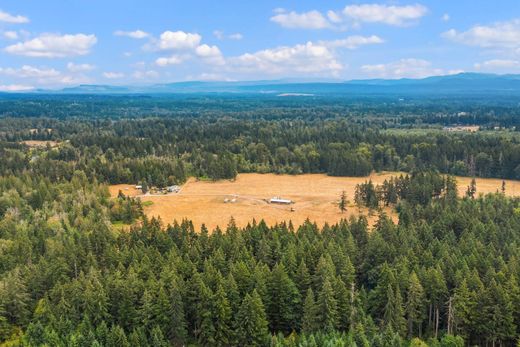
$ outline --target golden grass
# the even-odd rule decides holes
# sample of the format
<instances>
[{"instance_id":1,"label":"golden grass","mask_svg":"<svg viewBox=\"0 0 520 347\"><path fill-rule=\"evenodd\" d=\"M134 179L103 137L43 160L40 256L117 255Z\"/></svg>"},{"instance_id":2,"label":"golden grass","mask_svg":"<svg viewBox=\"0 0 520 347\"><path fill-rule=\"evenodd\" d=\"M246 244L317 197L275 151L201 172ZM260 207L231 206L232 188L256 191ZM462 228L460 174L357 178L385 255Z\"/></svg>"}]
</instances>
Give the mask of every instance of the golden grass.
<instances>
[{"instance_id":1,"label":"golden grass","mask_svg":"<svg viewBox=\"0 0 520 347\"><path fill-rule=\"evenodd\" d=\"M25 141L21 141L21 142L29 147L36 148L45 148L47 145L48 144L53 148L57 147L59 144L58 142L54 141L49 141L31 140L27 140Z\"/></svg>"},{"instance_id":2,"label":"golden grass","mask_svg":"<svg viewBox=\"0 0 520 347\"><path fill-rule=\"evenodd\" d=\"M203 222L211 230L217 226L225 227L233 216L238 226L245 226L255 218L259 222L262 218L270 225L279 222L292 220L294 225L301 225L307 218L321 226L326 223L332 224L352 215L369 214L366 209L359 209L353 205L354 195L356 185L370 179L376 184L381 184L384 180L401 173L387 172L385 173L375 173L366 177L333 177L322 174L288 175L262 174L240 174L235 181L224 180L215 182L201 181L191 178L182 188L180 193L161 196L141 196L142 201L149 201L154 203L145 207L145 213L150 217L159 215L164 223L171 223L175 220L180 221L184 218L191 219L198 230ZM494 192L501 189L502 179L477 179L477 193L485 193ZM114 185L110 187L111 196L116 196L120 189L125 195L138 196L140 192L131 185ZM340 195L344 189L350 202L346 213L341 213L337 205ZM506 194L520 194L520 181L506 181ZM295 203L291 205L280 205L270 204L265 201L275 196L293 200ZM457 177L460 194L464 194L471 180L470 178ZM385 212L396 222L398 217L391 208L385 208ZM377 221L378 215L367 216L371 225ZM224 202L234 198L237 202Z\"/></svg>"}]
</instances>

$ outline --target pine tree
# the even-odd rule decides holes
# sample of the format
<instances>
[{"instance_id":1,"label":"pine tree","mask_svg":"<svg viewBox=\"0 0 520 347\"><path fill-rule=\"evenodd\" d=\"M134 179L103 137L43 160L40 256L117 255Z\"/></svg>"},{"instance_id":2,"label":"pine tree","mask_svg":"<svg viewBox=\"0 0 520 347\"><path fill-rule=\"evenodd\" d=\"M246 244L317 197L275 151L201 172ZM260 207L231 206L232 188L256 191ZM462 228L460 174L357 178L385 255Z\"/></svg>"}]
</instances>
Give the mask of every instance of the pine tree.
<instances>
[{"instance_id":1,"label":"pine tree","mask_svg":"<svg viewBox=\"0 0 520 347\"><path fill-rule=\"evenodd\" d=\"M240 346L266 346L269 341L268 323L266 317L264 306L258 293L254 290L251 295L247 293L237 314L237 341Z\"/></svg>"},{"instance_id":2,"label":"pine tree","mask_svg":"<svg viewBox=\"0 0 520 347\"><path fill-rule=\"evenodd\" d=\"M107 339L107 347L130 347L127 338L123 329L119 326L116 325L111 328L109 335Z\"/></svg>"},{"instance_id":3,"label":"pine tree","mask_svg":"<svg viewBox=\"0 0 520 347\"><path fill-rule=\"evenodd\" d=\"M508 294L504 290L501 285L497 284L494 278L484 293L484 295L481 300L481 314L484 322L486 322L483 328L488 341L489 341L494 345L501 342L512 341L515 335L515 328L513 316L513 306Z\"/></svg>"},{"instance_id":4,"label":"pine tree","mask_svg":"<svg viewBox=\"0 0 520 347\"><path fill-rule=\"evenodd\" d=\"M337 304L338 312L338 324L337 329L344 331L348 331L351 326L352 310L352 296L350 291L342 280L338 278L335 282L336 283L334 287L335 288Z\"/></svg>"},{"instance_id":5,"label":"pine tree","mask_svg":"<svg viewBox=\"0 0 520 347\"><path fill-rule=\"evenodd\" d=\"M318 324L319 329L326 331L334 331L336 328L338 323L337 310L337 302L335 298L335 294L331 284L329 280L325 279L323 286L319 294L318 299L317 305L319 309L319 313Z\"/></svg>"},{"instance_id":6,"label":"pine tree","mask_svg":"<svg viewBox=\"0 0 520 347\"><path fill-rule=\"evenodd\" d=\"M477 191L476 182L475 178L472 178L472 179L469 186L468 187L466 192L466 196L472 199L476 198L475 197L476 191Z\"/></svg>"},{"instance_id":7,"label":"pine tree","mask_svg":"<svg viewBox=\"0 0 520 347\"><path fill-rule=\"evenodd\" d=\"M469 289L465 278L460 285L455 289L453 301L454 319L455 330L457 334L468 340L471 335L472 322L474 322L475 314L474 310L476 305L475 296Z\"/></svg>"},{"instance_id":8,"label":"pine tree","mask_svg":"<svg viewBox=\"0 0 520 347\"><path fill-rule=\"evenodd\" d=\"M167 335L170 341L177 345L183 345L186 339L187 335L187 326L185 318L184 307L183 300L179 280L176 280L170 292L170 303L169 318L170 316L169 328L167 331Z\"/></svg>"},{"instance_id":9,"label":"pine tree","mask_svg":"<svg viewBox=\"0 0 520 347\"><path fill-rule=\"evenodd\" d=\"M404 311L403 307L402 298L398 286L394 291L393 286L388 286L387 291L387 303L385 307L384 318L386 326L392 329L392 331L396 332L402 336L406 330L406 322L404 318Z\"/></svg>"},{"instance_id":10,"label":"pine tree","mask_svg":"<svg viewBox=\"0 0 520 347\"><path fill-rule=\"evenodd\" d=\"M198 294L199 294L199 300L197 306L197 320L199 328L196 335L200 344L206 346L210 346L215 345L215 328L213 320L213 304L214 296L210 289L201 281Z\"/></svg>"},{"instance_id":11,"label":"pine tree","mask_svg":"<svg viewBox=\"0 0 520 347\"><path fill-rule=\"evenodd\" d=\"M342 213L344 213L347 209L347 205L348 203L346 193L345 191L342 191L338 205L341 212Z\"/></svg>"},{"instance_id":12,"label":"pine tree","mask_svg":"<svg viewBox=\"0 0 520 347\"><path fill-rule=\"evenodd\" d=\"M147 337L145 332L143 328L139 326L139 328L133 330L131 334L129 335L128 342L130 346L135 347L147 347L149 346Z\"/></svg>"},{"instance_id":13,"label":"pine tree","mask_svg":"<svg viewBox=\"0 0 520 347\"><path fill-rule=\"evenodd\" d=\"M420 327L424 318L424 314L423 310L424 304L424 291L422 286L415 272L412 272L409 279L409 284L407 294L406 311L408 322L408 336L410 337L415 336L414 331L414 327Z\"/></svg>"},{"instance_id":14,"label":"pine tree","mask_svg":"<svg viewBox=\"0 0 520 347\"><path fill-rule=\"evenodd\" d=\"M300 293L300 298L305 298L306 296L307 290L310 288L311 284L311 277L308 269L305 262L302 259L297 269L295 276L295 283L297 286Z\"/></svg>"},{"instance_id":15,"label":"pine tree","mask_svg":"<svg viewBox=\"0 0 520 347\"><path fill-rule=\"evenodd\" d=\"M268 315L272 330L274 331L289 332L298 328L297 309L301 302L299 292L293 281L291 280L282 264L278 264L273 268L268 285L270 301L268 308Z\"/></svg>"},{"instance_id":16,"label":"pine tree","mask_svg":"<svg viewBox=\"0 0 520 347\"><path fill-rule=\"evenodd\" d=\"M226 346L230 345L231 338L232 334L231 329L232 319L231 321L232 315L231 308L226 296L225 292L222 286L219 286L215 294L214 299L214 316L215 338L215 346Z\"/></svg>"},{"instance_id":17,"label":"pine tree","mask_svg":"<svg viewBox=\"0 0 520 347\"><path fill-rule=\"evenodd\" d=\"M150 345L154 347L168 347L169 345L165 338L161 329L159 326L155 326L152 330L150 334Z\"/></svg>"},{"instance_id":18,"label":"pine tree","mask_svg":"<svg viewBox=\"0 0 520 347\"><path fill-rule=\"evenodd\" d=\"M310 287L307 292L306 298L304 304L304 309L302 323L302 331L307 334L316 331L318 324L318 314L319 316L318 308L315 302L314 293Z\"/></svg>"}]
</instances>

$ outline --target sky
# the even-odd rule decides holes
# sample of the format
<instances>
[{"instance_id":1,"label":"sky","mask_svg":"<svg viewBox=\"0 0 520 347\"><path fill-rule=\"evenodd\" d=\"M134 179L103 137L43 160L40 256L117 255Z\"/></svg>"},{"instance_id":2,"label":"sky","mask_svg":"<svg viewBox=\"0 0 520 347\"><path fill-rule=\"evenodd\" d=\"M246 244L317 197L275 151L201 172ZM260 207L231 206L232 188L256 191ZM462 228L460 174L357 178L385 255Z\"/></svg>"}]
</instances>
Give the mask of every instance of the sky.
<instances>
[{"instance_id":1,"label":"sky","mask_svg":"<svg viewBox=\"0 0 520 347\"><path fill-rule=\"evenodd\" d=\"M102 0L0 0L0 91L20 91L38 88L58 88L83 84L139 85L185 81L227 81L288 79L298 81L329 81L377 78L419 78L463 72L520 73L520 0L390 1L368 2L363 1L253 0Z\"/></svg>"}]
</instances>

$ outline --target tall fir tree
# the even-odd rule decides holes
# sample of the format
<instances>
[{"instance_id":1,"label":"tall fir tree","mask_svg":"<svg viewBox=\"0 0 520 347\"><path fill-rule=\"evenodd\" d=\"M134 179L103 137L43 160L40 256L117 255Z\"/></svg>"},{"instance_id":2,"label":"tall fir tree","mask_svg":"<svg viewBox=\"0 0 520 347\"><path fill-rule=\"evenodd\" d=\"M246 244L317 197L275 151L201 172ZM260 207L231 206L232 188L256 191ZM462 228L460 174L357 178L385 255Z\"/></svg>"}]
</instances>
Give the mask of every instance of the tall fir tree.
<instances>
[{"instance_id":1,"label":"tall fir tree","mask_svg":"<svg viewBox=\"0 0 520 347\"><path fill-rule=\"evenodd\" d=\"M266 346L269 341L268 321L267 320L265 310L259 294L254 290L251 295L247 293L237 314L237 343L242 346Z\"/></svg>"}]
</instances>

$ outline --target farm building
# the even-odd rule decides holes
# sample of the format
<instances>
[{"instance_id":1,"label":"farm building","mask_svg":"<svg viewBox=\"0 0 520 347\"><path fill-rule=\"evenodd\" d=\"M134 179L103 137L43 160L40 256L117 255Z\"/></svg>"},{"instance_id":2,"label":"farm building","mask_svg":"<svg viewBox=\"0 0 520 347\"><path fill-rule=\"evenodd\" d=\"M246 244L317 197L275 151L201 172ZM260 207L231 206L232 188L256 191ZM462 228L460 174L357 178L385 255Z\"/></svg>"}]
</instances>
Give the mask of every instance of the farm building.
<instances>
[{"instance_id":1,"label":"farm building","mask_svg":"<svg viewBox=\"0 0 520 347\"><path fill-rule=\"evenodd\" d=\"M275 204L292 204L293 202L292 200L284 199L283 199L279 197L274 197L270 199L269 202Z\"/></svg>"}]
</instances>

